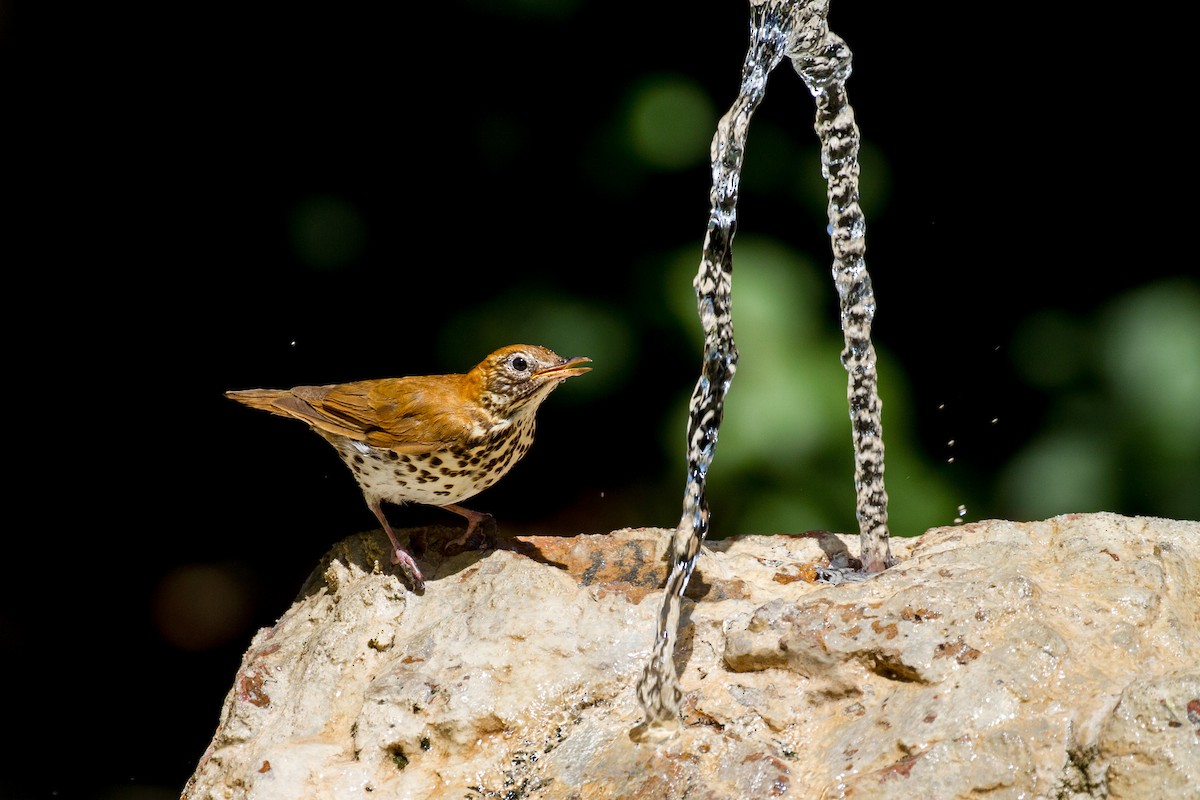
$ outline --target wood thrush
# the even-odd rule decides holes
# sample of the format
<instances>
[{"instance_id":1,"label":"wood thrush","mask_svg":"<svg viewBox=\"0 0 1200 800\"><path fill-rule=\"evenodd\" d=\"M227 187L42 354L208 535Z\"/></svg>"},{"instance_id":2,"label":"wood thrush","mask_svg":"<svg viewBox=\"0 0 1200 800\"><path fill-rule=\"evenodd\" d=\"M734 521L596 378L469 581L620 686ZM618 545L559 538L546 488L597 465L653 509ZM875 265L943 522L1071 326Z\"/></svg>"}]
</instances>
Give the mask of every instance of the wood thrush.
<instances>
[{"instance_id":1,"label":"wood thrush","mask_svg":"<svg viewBox=\"0 0 1200 800\"><path fill-rule=\"evenodd\" d=\"M392 542L392 563L399 565L417 591L424 590L424 580L413 558L400 544L381 508L382 501L398 504L412 502L442 507L468 519L466 532L449 544L464 545L481 522L491 517L457 505L495 483L526 454L534 438L536 409L567 378L587 372L586 357L564 359L545 347L517 344L496 350L466 374L414 376L318 386L299 386L288 390L256 389L226 392L226 396L246 405L303 421L330 443L352 471L368 504Z\"/></svg>"}]
</instances>

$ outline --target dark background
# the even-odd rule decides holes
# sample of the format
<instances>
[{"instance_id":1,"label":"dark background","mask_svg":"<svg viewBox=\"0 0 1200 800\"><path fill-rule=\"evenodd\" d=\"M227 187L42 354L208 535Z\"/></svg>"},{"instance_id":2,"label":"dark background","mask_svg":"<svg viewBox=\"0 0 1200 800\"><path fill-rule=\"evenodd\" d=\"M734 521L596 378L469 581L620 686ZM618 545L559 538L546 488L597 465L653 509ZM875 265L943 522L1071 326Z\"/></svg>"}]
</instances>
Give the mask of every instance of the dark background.
<instances>
[{"instance_id":1,"label":"dark background","mask_svg":"<svg viewBox=\"0 0 1200 800\"><path fill-rule=\"evenodd\" d=\"M207 745L246 644L285 610L316 561L337 538L376 526L349 474L318 436L223 399L224 390L466 370L494 348L526 335L567 355L592 355L596 371L559 389L539 414L540 436L526 461L468 506L495 513L504 533L602 533L625 526L674 525L683 493L683 433L679 412L700 370L699 324L682 321L707 222L709 173L703 149L668 167L641 157L627 135L637 92L665 75L706 94L712 110L701 142L736 94L748 34L745 3L453 2L391 10L356 4L54 8L0 0L6 272L10 431L10 572L18 577L0 616L12 735L29 749L0 778L0 797L176 797ZM1182 26L1146 5L1135 20L1057 9L1008 16L949 3L901 4L833 0L829 24L855 52L849 95L862 131L868 261L879 304L875 339L884 357L885 428L897 535L964 518L1024 518L1091 510L1196 518L1194 412L1143 419L1159 380L1191 380L1197 268L1186 250L1191 226L1191 69L1168 35ZM734 319L753 337L754 309L738 306L739 242L777 241L815 268L817 342L837 340L810 94L783 64L751 129L735 244ZM848 421L827 422L834 446L783 472L718 452L712 468L714 535L854 527ZM1137 354L1113 368L1111 325L1151 326L1166 319L1181 327L1161 340L1166 371L1139 373ZM1085 503L1021 493L1059 452L1083 464ZM833 487L818 514L762 523L752 491L815 495L808 475ZM458 521L441 511L389 509L397 526ZM842 398L845 373L822 383ZM932 498L900 514L905 496ZM837 366L836 344L816 361ZM671 283L680 256L693 266Z\"/></svg>"}]
</instances>

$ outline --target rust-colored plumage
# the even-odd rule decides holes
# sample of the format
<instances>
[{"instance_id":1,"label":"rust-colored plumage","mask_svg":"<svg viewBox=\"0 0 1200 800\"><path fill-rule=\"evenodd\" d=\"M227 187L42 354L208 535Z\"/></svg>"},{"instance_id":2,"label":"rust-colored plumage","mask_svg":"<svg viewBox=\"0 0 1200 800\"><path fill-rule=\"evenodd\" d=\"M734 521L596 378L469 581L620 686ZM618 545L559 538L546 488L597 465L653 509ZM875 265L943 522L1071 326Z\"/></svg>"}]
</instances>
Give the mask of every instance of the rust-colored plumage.
<instances>
[{"instance_id":1,"label":"rust-colored plumage","mask_svg":"<svg viewBox=\"0 0 1200 800\"><path fill-rule=\"evenodd\" d=\"M226 392L227 396L249 406L303 421L332 444L355 475L367 503L384 528L393 546L392 561L401 567L417 590L424 588L423 578L411 555L400 546L380 504L414 502L442 507L468 519L467 530L450 544L464 544L487 515L457 505L496 482L527 452L533 438L537 408L564 379L589 371L584 357L565 359L542 346L510 345L494 352L467 373L366 380L343 384L300 386L288 390L258 389Z\"/></svg>"}]
</instances>

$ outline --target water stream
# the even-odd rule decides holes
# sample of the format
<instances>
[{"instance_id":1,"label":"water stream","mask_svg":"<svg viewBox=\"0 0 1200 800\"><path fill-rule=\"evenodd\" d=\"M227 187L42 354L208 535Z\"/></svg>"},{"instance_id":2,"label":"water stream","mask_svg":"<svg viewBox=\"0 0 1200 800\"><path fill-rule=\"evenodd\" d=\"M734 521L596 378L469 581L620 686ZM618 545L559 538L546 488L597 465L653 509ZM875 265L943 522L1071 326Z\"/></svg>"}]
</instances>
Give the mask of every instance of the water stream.
<instances>
[{"instance_id":1,"label":"water stream","mask_svg":"<svg viewBox=\"0 0 1200 800\"><path fill-rule=\"evenodd\" d=\"M710 215L699 269L693 283L705 339L702 372L691 397L688 424L688 469L682 515L671 544L671 563L652 652L636 689L646 718L630 735L639 742L667 739L678 727L680 690L673 658L683 595L708 532L709 513L705 490L707 472L714 454L727 391L735 373L738 355L734 340L731 310L732 241L735 235L738 190L750 119L764 97L768 74L787 56L817 101L815 128L821 143L822 171L828 183L828 216L834 261L832 270L839 297L845 345L841 359L849 374L849 400L855 461L855 480L863 573L879 572L891 563L887 524L887 497L883 482L883 446L874 349L870 338L875 302L863 255L865 222L858 204L858 131L844 87L851 70L851 51L827 26L828 0L750 0L750 44L743 64L740 91L727 113L720 119L711 146L712 179Z\"/></svg>"}]
</instances>

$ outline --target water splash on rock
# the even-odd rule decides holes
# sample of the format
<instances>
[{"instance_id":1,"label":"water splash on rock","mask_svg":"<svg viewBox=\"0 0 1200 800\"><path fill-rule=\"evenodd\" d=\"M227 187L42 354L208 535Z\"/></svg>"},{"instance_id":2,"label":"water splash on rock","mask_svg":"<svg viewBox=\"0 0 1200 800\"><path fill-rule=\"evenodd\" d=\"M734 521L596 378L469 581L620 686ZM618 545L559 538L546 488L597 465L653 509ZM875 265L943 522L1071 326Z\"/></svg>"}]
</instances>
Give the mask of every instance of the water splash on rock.
<instances>
[{"instance_id":1,"label":"water splash on rock","mask_svg":"<svg viewBox=\"0 0 1200 800\"><path fill-rule=\"evenodd\" d=\"M768 75L786 56L817 100L816 128L822 147L822 171L828 183L828 211L834 260L833 273L841 305L841 319L845 340L842 361L849 374L849 398L856 466L855 479L863 571L879 572L891 562L887 525L887 497L883 482L883 447L874 350L869 337L876 304L863 258L865 223L858 201L858 130L843 85L851 70L851 51L827 26L828 0L796 2L750 0L750 44L743 63L740 90L729 110L720 120L710 150L712 168L711 211L700 265L694 284L705 339L702 372L691 397L688 425L688 468L683 511L671 545L671 563L651 656L636 689L646 718L630 735L639 742L667 739L679 725L679 688L673 658L683 595L708 532L709 512L705 491L707 473L714 454L727 391L735 373L738 359L731 316L732 241L736 232L738 191L750 119L764 97Z\"/></svg>"}]
</instances>

